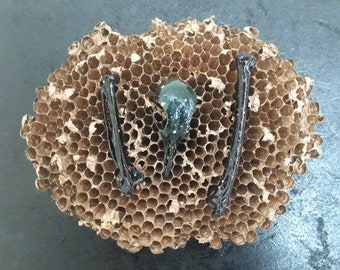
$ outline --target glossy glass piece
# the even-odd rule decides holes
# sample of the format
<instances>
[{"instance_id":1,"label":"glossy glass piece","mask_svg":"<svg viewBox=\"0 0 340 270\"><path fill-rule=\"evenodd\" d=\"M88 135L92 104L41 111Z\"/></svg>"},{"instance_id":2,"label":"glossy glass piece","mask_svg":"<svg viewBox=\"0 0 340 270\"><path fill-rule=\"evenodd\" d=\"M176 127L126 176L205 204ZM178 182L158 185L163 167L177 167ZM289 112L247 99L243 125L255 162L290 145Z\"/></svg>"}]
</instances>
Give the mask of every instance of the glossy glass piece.
<instances>
[{"instance_id":1,"label":"glossy glass piece","mask_svg":"<svg viewBox=\"0 0 340 270\"><path fill-rule=\"evenodd\" d=\"M130 164L129 165L128 161L125 148L124 148L121 135L122 135L122 131L119 123L119 119L115 95L114 88L114 77L107 75L102 78L101 83L101 94L103 107L104 121L107 131L107 137L111 156L119 170L118 174L116 177L116 183L122 193L127 194L127 195L132 193L136 185L140 183L145 179L142 173L136 170L137 169Z\"/></svg>"},{"instance_id":2,"label":"glossy glass piece","mask_svg":"<svg viewBox=\"0 0 340 270\"><path fill-rule=\"evenodd\" d=\"M194 90L188 85L182 81L177 79L172 79L163 83L160 87L155 100L157 105L162 109L166 116L166 123L164 127L159 130L163 138L164 152L164 177L168 177L172 168L174 156L179 142L184 139L187 135L192 117L197 103L197 99Z\"/></svg>"},{"instance_id":3,"label":"glossy glass piece","mask_svg":"<svg viewBox=\"0 0 340 270\"><path fill-rule=\"evenodd\" d=\"M237 109L233 131L233 138L225 170L220 183L218 187L209 194L208 200L214 215L218 217L222 215L226 207L237 175L241 157L244 138L248 105L249 89L250 73L251 69L255 66L256 60L252 55L246 52L242 52L236 55L237 68L238 72L238 78Z\"/></svg>"}]
</instances>

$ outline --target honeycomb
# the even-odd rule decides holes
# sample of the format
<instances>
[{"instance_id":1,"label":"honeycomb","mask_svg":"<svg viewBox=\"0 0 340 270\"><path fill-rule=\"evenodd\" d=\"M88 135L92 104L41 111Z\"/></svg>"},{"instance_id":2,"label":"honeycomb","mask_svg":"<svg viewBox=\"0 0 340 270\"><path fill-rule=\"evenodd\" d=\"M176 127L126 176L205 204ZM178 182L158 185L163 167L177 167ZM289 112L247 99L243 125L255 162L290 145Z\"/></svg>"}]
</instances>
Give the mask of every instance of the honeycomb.
<instances>
[{"instance_id":1,"label":"honeycomb","mask_svg":"<svg viewBox=\"0 0 340 270\"><path fill-rule=\"evenodd\" d=\"M177 249L184 247L191 237L216 249L221 248L222 240L231 241L238 245L255 242L257 238L256 228L268 229L276 214L282 214L289 199L287 192L294 184L293 175L306 172L306 159L317 157L320 153L321 137L313 132L316 123L322 120L318 104L309 99L313 81L299 76L294 69L294 61L281 59L275 46L258 39L258 30L249 26L241 30L215 24L212 17L201 22L189 19L168 26L158 18L152 22L150 32L139 35L123 36L103 22L96 25L93 31L77 42L73 43L68 50L70 57L59 69L49 75L47 85L37 89L37 98L34 103L35 116L23 116L21 135L27 142L26 156L33 164L37 175L36 186L40 191L50 190L52 198L61 211L78 219L80 224L92 228L103 239L113 238L120 247L131 252L137 252L143 247L149 247L152 253L161 253L167 248ZM174 160L174 165L168 178L163 179L163 145L151 110L153 104L151 99L160 84L170 78L177 78L187 83L195 90L198 101L187 138L179 144ZM235 56L239 51L248 51L256 57L257 63L251 74L248 119L241 163L227 209L221 217L215 218L206 200L210 188L219 184L228 155L234 119L237 76ZM114 162L109 155L103 116L99 85L101 76L112 73L118 86L116 94L124 141L130 161L146 178L130 196L124 196L114 184L116 170Z\"/></svg>"}]
</instances>

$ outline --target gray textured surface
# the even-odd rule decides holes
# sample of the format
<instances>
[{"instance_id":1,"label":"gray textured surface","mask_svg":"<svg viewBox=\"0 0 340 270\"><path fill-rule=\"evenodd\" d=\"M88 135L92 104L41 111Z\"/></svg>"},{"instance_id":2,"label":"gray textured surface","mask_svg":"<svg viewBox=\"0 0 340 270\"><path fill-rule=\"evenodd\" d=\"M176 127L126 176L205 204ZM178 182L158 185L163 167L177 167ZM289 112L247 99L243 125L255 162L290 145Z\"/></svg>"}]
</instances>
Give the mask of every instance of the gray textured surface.
<instances>
[{"instance_id":1,"label":"gray textured surface","mask_svg":"<svg viewBox=\"0 0 340 270\"><path fill-rule=\"evenodd\" d=\"M28 1L0 0L0 110L1 114L0 137L0 269L182 269L340 269L340 219L338 210L340 202L340 174L338 169L340 142L339 134L340 96L339 56L340 40L340 4L338 0L273 1L269 0L249 1L137 1L89 1ZM225 243L221 250L212 250L206 245L200 245L193 241L184 249L176 251L168 250L163 254L156 256L144 249L136 254L130 254L118 248L114 242L98 238L93 231L79 226L75 220L59 212L50 198L48 192L40 193L34 187L35 172L24 156L25 142L18 136L22 114L32 113L32 102L35 97L35 88L45 84L47 75L61 65L67 57L66 48L91 30L96 23L104 20L123 34L141 33L148 30L150 20L156 16L170 23L190 16L199 20L216 14L216 22L238 27L253 25L261 31L261 39L275 43L279 48L283 58L294 58L298 72L316 79L312 97L319 101L326 120L316 129L324 137L323 154L319 159L308 162L308 173L296 178L296 186L291 192L292 197L285 215L277 217L277 222L267 231L259 232L259 241L252 245L237 246Z\"/></svg>"}]
</instances>

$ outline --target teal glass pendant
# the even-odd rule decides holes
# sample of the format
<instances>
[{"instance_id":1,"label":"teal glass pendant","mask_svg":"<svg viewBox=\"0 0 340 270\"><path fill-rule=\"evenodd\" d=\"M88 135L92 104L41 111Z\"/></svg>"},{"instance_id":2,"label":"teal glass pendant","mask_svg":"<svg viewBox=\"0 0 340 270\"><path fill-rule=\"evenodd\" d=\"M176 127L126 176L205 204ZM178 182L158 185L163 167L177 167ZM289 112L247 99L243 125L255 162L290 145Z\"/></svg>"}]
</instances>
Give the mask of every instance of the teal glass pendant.
<instances>
[{"instance_id":1,"label":"teal glass pendant","mask_svg":"<svg viewBox=\"0 0 340 270\"><path fill-rule=\"evenodd\" d=\"M166 116L166 123L164 128L159 128L163 141L164 149L164 169L163 176L168 178L173 165L173 161L176 151L176 149L180 141L186 138L190 126L190 122L195 111L197 100L194 90L189 85L182 81L177 79L171 79L161 84L155 100L157 105L163 111Z\"/></svg>"}]
</instances>

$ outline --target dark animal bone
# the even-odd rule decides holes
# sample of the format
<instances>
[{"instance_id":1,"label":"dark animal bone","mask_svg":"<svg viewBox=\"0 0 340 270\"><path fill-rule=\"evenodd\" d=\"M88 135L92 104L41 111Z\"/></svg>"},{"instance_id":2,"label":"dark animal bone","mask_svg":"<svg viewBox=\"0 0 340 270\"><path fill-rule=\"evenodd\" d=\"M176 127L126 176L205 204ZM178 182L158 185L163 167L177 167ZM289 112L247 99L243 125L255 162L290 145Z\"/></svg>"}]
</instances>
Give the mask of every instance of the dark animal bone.
<instances>
[{"instance_id":1,"label":"dark animal bone","mask_svg":"<svg viewBox=\"0 0 340 270\"><path fill-rule=\"evenodd\" d=\"M235 180L238 172L242 150L245 131L249 92L250 71L255 65L256 61L253 56L246 52L241 52L236 55L238 74L238 86L237 109L234 126L233 127L233 137L227 163L219 186L209 194L208 200L215 216L218 217L222 215L227 205L232 189Z\"/></svg>"},{"instance_id":2,"label":"dark animal bone","mask_svg":"<svg viewBox=\"0 0 340 270\"><path fill-rule=\"evenodd\" d=\"M123 145L121 136L122 132L119 122L118 112L117 107L114 90L114 76L105 75L101 80L101 94L103 107L104 119L104 123L106 127L107 131L107 137L111 156L119 170L119 172L116 178L116 183L119 188L121 192L127 195L132 193L136 185L140 183L144 180L144 175L140 172L134 167L128 163L127 156Z\"/></svg>"}]
</instances>

